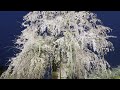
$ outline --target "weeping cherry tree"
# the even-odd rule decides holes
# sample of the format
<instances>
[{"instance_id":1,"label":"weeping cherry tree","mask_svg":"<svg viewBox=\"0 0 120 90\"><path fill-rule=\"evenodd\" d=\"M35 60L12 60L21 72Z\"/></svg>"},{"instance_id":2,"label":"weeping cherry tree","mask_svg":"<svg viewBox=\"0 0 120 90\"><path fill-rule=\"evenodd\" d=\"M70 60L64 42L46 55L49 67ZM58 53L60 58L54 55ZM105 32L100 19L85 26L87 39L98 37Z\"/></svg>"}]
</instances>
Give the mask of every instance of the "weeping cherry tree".
<instances>
[{"instance_id":1,"label":"weeping cherry tree","mask_svg":"<svg viewBox=\"0 0 120 90\"><path fill-rule=\"evenodd\" d=\"M108 33L112 30L108 27L103 26L101 20L97 19L97 15L93 13L88 11L33 11L24 16L24 21L22 25L25 27L21 34L16 41L17 47L17 48L21 50L21 52L16 54L16 57L12 57L9 61L10 61L10 64L7 70L3 73L2 74L0 78L5 79L85 79L89 78L92 73L95 73L96 75L100 73L105 73L107 78L107 74L110 73L110 66L104 57L109 51L113 50L113 45L108 39L113 36L109 36Z\"/></svg>"}]
</instances>

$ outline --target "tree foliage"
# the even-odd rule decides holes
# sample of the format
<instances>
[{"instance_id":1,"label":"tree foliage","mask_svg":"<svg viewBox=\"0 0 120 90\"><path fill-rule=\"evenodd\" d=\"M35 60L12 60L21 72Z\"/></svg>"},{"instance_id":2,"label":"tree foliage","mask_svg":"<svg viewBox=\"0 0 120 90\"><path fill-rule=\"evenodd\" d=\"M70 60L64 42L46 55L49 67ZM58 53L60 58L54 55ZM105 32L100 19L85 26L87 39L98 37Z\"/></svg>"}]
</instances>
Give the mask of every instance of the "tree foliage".
<instances>
[{"instance_id":1,"label":"tree foliage","mask_svg":"<svg viewBox=\"0 0 120 90\"><path fill-rule=\"evenodd\" d=\"M88 11L78 11L80 12L74 11L33 11L24 16L24 19L23 26L26 27L22 32L22 33L17 40L16 43L21 51L18 55L17 53L15 58L10 59L11 63L6 71L2 74L1 78L7 78L24 79L22 78L29 79L38 79L49 78L66 79L68 78L71 79L79 78L77 79L89 78L90 74L93 73L110 73L110 66L106 60L104 59L104 55L108 52L112 50L113 50L113 46L111 42L107 40L112 36L110 36L106 35L112 30L108 27L103 26L101 20L97 19L97 15L93 13Z\"/></svg>"}]
</instances>

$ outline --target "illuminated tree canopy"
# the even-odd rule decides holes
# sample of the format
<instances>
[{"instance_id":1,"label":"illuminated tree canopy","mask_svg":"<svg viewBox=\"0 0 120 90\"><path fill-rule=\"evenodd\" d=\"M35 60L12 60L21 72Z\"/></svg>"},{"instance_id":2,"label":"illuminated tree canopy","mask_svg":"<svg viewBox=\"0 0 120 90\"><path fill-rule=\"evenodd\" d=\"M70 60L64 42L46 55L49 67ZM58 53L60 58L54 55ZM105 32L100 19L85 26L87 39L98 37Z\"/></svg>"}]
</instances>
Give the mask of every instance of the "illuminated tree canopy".
<instances>
[{"instance_id":1,"label":"illuminated tree canopy","mask_svg":"<svg viewBox=\"0 0 120 90\"><path fill-rule=\"evenodd\" d=\"M17 38L16 44L18 44L17 49L18 47L21 51L20 53L16 54L16 57L11 58L10 61L11 62L8 68L1 76L1 78L6 79L4 78L15 79L43 79L45 78L50 79L54 78L59 79L84 79L89 78L90 74L94 73L98 74L99 73L110 73L110 66L103 56L113 49L113 46L111 42L107 40L111 37L107 34L112 30L108 27L103 26L101 20L97 19L97 15L93 13L88 11L33 11L24 16L24 21L22 25L25 27L18 39Z\"/></svg>"}]
</instances>

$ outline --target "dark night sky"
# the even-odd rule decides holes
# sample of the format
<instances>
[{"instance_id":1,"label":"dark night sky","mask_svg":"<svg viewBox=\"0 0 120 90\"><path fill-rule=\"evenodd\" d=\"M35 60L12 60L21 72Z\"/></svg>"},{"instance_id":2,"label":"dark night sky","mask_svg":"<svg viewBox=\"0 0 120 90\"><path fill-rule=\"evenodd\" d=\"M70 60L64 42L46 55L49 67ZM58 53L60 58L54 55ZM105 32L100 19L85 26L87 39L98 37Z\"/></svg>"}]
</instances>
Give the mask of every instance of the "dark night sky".
<instances>
[{"instance_id":1,"label":"dark night sky","mask_svg":"<svg viewBox=\"0 0 120 90\"><path fill-rule=\"evenodd\" d=\"M3 65L5 64L9 57L13 56L15 51L14 48L11 47L15 44L13 44L13 40L15 40L15 37L18 35L20 35L20 31L23 30L21 26L22 20L24 15L25 15L29 12L25 11L0 11L0 66L1 64Z\"/></svg>"},{"instance_id":2,"label":"dark night sky","mask_svg":"<svg viewBox=\"0 0 120 90\"><path fill-rule=\"evenodd\" d=\"M11 48L14 45L12 40L14 40L16 35L20 35L20 31L24 29L22 28L21 27L22 17L29 12L25 11L0 11L0 65L4 65L8 59L10 57L14 55L15 50ZM113 32L110 34L117 36L117 38L115 39L109 39L113 42L115 49L115 51L113 52L108 53L108 56L105 58L107 58L109 63L113 66L119 65L120 63L120 59L119 61L120 55L120 29L119 31L120 27L120 12L118 11L94 11L97 15L99 19L101 19L104 25L109 27L113 29Z\"/></svg>"}]
</instances>

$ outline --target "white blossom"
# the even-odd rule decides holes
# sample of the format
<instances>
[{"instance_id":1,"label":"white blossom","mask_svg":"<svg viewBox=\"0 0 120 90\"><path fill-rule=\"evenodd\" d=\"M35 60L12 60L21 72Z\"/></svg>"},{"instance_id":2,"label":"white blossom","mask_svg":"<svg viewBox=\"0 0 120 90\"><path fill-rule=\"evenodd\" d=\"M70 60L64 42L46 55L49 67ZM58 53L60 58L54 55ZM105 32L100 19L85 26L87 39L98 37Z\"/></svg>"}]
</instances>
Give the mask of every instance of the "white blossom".
<instances>
[{"instance_id":1,"label":"white blossom","mask_svg":"<svg viewBox=\"0 0 120 90\"><path fill-rule=\"evenodd\" d=\"M24 79L22 78L29 79L38 79L45 78L45 76L46 72L49 76L54 74L49 72L55 72L56 74L56 78L60 79L73 78L71 79L78 78L88 78L90 73L96 72L94 73L106 72L107 74L107 68L109 69L110 66L104 58L104 56L110 49L114 47L113 46L111 42L106 39L112 36L107 36L107 32L110 32L111 30L110 28L103 26L101 22L94 13L86 11L78 11L80 12L72 11L32 11L34 12L29 12L24 18L23 26L27 28L26 29L22 31L22 33L17 40L16 44L21 45L18 47L22 50L21 51L16 57L12 58L12 59L11 63L6 71L2 74L1 78L7 78ZM100 24L96 23L99 22Z\"/></svg>"}]
</instances>

